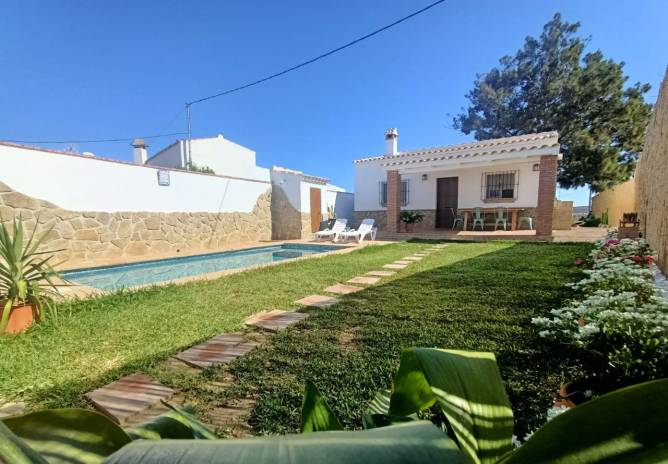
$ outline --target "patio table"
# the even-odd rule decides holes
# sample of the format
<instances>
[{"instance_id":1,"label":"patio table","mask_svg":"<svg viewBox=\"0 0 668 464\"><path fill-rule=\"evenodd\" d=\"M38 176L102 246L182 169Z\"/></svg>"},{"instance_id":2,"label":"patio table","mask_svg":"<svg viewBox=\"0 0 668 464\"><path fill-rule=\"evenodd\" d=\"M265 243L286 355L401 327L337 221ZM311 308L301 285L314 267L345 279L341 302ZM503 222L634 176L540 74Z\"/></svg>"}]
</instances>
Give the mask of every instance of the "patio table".
<instances>
[{"instance_id":1,"label":"patio table","mask_svg":"<svg viewBox=\"0 0 668 464\"><path fill-rule=\"evenodd\" d=\"M517 226L518 212L527 209L525 208L505 208L510 214L510 230L516 230ZM468 224L469 216L473 214L475 208L458 208L458 212L462 212L464 216L463 230L467 230ZM497 207L492 208L480 208L482 214L496 214Z\"/></svg>"}]
</instances>

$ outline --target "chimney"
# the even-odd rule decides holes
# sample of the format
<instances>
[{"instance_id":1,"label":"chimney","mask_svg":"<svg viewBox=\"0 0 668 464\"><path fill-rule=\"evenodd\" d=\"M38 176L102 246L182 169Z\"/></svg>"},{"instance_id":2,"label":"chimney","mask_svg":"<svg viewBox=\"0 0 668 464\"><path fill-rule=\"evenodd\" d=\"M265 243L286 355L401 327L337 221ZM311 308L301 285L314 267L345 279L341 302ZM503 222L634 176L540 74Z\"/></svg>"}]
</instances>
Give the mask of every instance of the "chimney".
<instances>
[{"instance_id":1,"label":"chimney","mask_svg":"<svg viewBox=\"0 0 668 464\"><path fill-rule=\"evenodd\" d=\"M133 140L132 144L133 148L133 159L135 164L139 164L143 165L146 164L148 158L147 149L148 145L146 143L143 139L138 138Z\"/></svg>"},{"instance_id":2,"label":"chimney","mask_svg":"<svg viewBox=\"0 0 668 464\"><path fill-rule=\"evenodd\" d=\"M386 145L385 156L394 156L397 154L398 132L397 128L391 128L386 130L385 135Z\"/></svg>"}]
</instances>

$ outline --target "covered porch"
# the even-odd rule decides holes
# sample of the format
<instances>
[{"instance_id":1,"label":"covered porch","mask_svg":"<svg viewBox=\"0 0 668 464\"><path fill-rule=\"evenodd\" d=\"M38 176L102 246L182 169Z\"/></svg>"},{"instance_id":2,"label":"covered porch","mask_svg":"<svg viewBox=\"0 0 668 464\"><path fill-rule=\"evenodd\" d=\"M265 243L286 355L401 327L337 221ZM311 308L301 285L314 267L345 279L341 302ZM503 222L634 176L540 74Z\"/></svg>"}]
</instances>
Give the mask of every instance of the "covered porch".
<instances>
[{"instance_id":1,"label":"covered porch","mask_svg":"<svg viewBox=\"0 0 668 464\"><path fill-rule=\"evenodd\" d=\"M404 237L408 235L433 238L473 240L506 239L544 239L552 236L554 202L556 190L557 166L559 156L558 148L549 150L534 150L486 157L485 161L475 162L450 158L410 160L395 159L385 163L386 177L386 228L380 235L387 238ZM409 235L401 218L401 211L418 211L425 218L422 222L415 225Z\"/></svg>"}]
</instances>

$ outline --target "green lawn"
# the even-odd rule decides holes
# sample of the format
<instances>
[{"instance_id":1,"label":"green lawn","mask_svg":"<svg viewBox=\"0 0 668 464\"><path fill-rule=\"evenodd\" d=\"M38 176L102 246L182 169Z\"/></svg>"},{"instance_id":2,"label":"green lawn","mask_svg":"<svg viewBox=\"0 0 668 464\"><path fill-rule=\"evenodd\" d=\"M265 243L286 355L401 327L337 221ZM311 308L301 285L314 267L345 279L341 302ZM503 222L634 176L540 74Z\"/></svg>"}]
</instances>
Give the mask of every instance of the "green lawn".
<instances>
[{"instance_id":1,"label":"green lawn","mask_svg":"<svg viewBox=\"0 0 668 464\"><path fill-rule=\"evenodd\" d=\"M348 427L359 427L362 411L375 390L388 387L403 346L428 346L495 351L517 418L518 432L541 422L552 393L568 375L568 355L541 342L530 324L530 318L560 304L569 294L564 284L578 278L573 259L586 253L588 244L481 243L454 243L369 289L344 298L342 303L328 309L311 309L312 316L298 328L274 336L264 346L231 365L235 388L213 392L203 380L229 378L227 370L213 369L198 377L168 370L166 360L176 352L220 333L239 329L246 316L265 309L294 308L292 301L386 264L426 247L424 243L406 243L369 247L351 253L289 263L236 274L213 281L147 289L136 292L111 295L59 306L59 319L41 324L25 335L0 337L0 400L22 399L35 407L83 406L83 393L139 369L182 391L185 398L203 412L224 405L227 400L250 395L257 400L251 421L258 433L288 432L296 429L303 381L311 378L321 389Z\"/></svg>"}]
</instances>

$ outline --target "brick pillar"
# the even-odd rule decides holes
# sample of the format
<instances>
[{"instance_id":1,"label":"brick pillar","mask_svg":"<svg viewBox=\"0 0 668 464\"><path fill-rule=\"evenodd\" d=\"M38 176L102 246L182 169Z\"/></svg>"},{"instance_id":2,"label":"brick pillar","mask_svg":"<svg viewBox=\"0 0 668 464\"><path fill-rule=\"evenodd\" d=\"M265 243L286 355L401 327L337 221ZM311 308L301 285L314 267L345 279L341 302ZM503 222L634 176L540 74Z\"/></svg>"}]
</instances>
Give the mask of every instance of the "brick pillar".
<instances>
[{"instance_id":1,"label":"brick pillar","mask_svg":"<svg viewBox=\"0 0 668 464\"><path fill-rule=\"evenodd\" d=\"M556 193L558 158L556 155L546 155L540 157L540 165L537 208L536 211L536 235L548 237L552 235L554 204Z\"/></svg>"},{"instance_id":2,"label":"brick pillar","mask_svg":"<svg viewBox=\"0 0 668 464\"><path fill-rule=\"evenodd\" d=\"M401 203L401 178L397 170L387 171L387 232L391 234L398 232Z\"/></svg>"}]
</instances>

